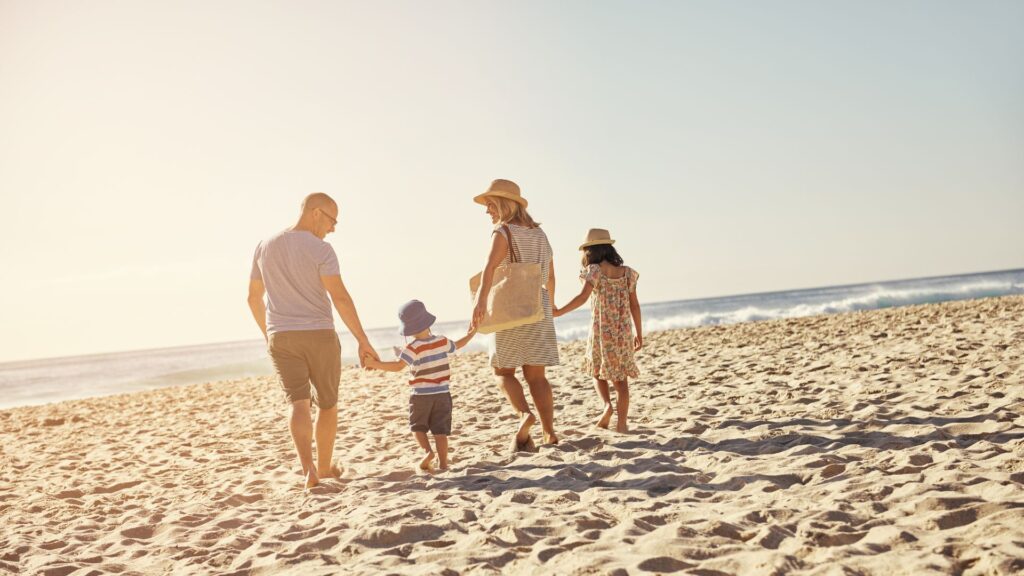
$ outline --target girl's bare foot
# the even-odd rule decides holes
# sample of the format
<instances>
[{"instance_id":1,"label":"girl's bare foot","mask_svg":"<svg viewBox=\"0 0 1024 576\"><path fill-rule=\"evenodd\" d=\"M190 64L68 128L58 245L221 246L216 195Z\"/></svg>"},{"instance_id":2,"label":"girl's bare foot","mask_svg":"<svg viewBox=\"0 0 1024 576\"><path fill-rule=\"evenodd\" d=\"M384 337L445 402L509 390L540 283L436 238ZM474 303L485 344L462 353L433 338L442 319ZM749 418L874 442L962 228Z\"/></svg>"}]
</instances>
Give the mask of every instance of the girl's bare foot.
<instances>
[{"instance_id":1,"label":"girl's bare foot","mask_svg":"<svg viewBox=\"0 0 1024 576\"><path fill-rule=\"evenodd\" d=\"M611 418L613 414L613 409L610 403L605 405L605 409L602 415L596 424L597 427L607 429L609 426Z\"/></svg>"},{"instance_id":2,"label":"girl's bare foot","mask_svg":"<svg viewBox=\"0 0 1024 576\"><path fill-rule=\"evenodd\" d=\"M429 451L424 457L419 464L419 467L421 470L428 471L431 469L432 462L435 456L434 451Z\"/></svg>"}]
</instances>

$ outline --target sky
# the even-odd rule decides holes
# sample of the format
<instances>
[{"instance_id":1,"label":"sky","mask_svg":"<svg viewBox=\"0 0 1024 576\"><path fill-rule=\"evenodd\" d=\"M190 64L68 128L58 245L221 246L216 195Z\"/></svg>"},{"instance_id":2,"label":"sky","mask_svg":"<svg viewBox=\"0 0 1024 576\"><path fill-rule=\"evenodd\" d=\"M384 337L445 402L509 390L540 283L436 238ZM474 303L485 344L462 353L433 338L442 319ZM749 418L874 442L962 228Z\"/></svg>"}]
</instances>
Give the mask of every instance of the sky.
<instances>
[{"instance_id":1,"label":"sky","mask_svg":"<svg viewBox=\"0 0 1024 576\"><path fill-rule=\"evenodd\" d=\"M490 220L471 199L497 177L516 180L554 247L558 303L578 293L579 244L589 227L609 228L625 261L642 273L637 295L649 302L1024 267L1024 2L616 1L262 2L0 1L0 362L260 338L245 300L253 250L259 240L293 224L306 193L327 191L341 206L337 232L328 236L365 327L393 326L401 303L418 297L444 322L469 318L468 278L481 268L489 246Z\"/></svg>"}]
</instances>

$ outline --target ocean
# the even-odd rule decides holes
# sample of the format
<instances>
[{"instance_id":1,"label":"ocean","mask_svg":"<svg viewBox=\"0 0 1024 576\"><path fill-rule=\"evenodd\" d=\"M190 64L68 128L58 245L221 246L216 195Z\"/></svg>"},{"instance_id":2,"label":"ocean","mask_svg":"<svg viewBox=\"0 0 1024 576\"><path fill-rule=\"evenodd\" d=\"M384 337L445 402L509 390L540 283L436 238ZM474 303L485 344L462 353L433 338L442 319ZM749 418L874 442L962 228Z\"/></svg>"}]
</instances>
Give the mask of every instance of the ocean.
<instances>
[{"instance_id":1,"label":"ocean","mask_svg":"<svg viewBox=\"0 0 1024 576\"><path fill-rule=\"evenodd\" d=\"M42 404L80 398L109 395L170 386L273 374L263 340L258 340L6 363L0 364L0 408ZM957 300L1024 294L1024 269L1016 270L936 277L643 304L644 332L836 313ZM586 338L589 327L589 309L585 306L555 321L558 339L564 341ZM367 330L369 336L383 358L392 359L391 347L405 344L394 326ZM435 332L461 338L468 322L437 323ZM343 360L355 364L355 341L346 333L342 333ZM487 350L487 336L476 336L467 350Z\"/></svg>"}]
</instances>

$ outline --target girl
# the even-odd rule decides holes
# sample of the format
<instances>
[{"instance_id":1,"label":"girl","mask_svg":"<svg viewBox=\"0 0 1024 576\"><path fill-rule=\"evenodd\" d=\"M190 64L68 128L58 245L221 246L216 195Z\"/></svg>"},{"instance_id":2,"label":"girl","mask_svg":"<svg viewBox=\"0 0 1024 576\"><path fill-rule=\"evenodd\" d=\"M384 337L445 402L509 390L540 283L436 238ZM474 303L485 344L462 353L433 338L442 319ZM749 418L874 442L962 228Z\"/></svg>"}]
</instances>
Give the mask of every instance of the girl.
<instances>
[{"instance_id":1,"label":"girl","mask_svg":"<svg viewBox=\"0 0 1024 576\"><path fill-rule=\"evenodd\" d=\"M597 423L597 427L608 428L613 412L608 382L612 382L616 390L618 415L616 428L618 432L628 432L627 419L629 404L628 378L635 378L639 375L633 354L643 346L640 308L636 292L637 272L623 265L623 260L612 246L614 241L606 229L590 229L580 249L583 253L581 280L584 284L581 293L563 307L552 311L556 318L577 308L590 297L592 322L587 345L587 352L582 364L584 371L595 379L596 388L604 404L604 411Z\"/></svg>"}]
</instances>

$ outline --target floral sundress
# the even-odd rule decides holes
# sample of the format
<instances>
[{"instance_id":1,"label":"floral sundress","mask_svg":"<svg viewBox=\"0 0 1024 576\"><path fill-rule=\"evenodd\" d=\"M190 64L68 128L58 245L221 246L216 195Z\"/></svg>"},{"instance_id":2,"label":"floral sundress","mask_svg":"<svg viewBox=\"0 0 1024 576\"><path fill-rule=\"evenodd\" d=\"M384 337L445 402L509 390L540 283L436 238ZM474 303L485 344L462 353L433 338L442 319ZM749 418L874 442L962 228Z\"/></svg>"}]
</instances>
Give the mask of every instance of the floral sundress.
<instances>
[{"instance_id":1,"label":"floral sundress","mask_svg":"<svg viewBox=\"0 0 1024 576\"><path fill-rule=\"evenodd\" d=\"M592 323L588 339L586 352L581 368L589 375L602 380L620 381L640 376L634 359L632 318L630 311L630 295L635 289L639 274L629 267L625 267L625 274L620 278L615 279L605 276L599 265L591 264L580 275L581 281L590 283L594 287L590 299Z\"/></svg>"}]
</instances>

